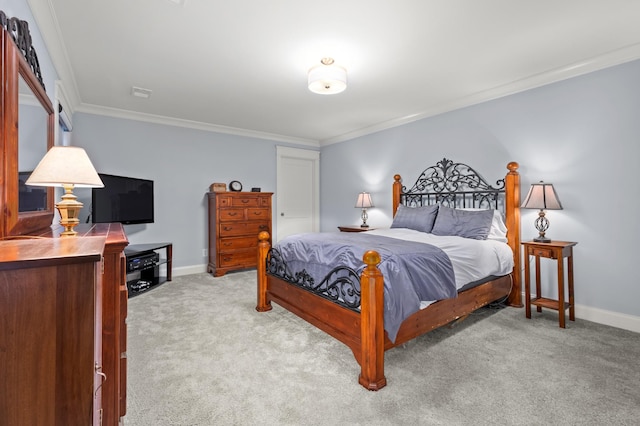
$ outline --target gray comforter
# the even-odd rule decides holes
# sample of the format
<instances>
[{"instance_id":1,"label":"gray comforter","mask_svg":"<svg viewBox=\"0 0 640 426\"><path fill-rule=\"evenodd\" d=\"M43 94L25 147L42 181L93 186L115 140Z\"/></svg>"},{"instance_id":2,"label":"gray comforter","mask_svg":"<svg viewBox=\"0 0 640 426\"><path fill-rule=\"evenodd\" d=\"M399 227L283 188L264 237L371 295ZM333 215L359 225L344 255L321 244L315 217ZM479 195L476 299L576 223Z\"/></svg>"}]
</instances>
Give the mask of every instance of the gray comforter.
<instances>
[{"instance_id":1,"label":"gray comforter","mask_svg":"<svg viewBox=\"0 0 640 426\"><path fill-rule=\"evenodd\" d=\"M384 318L385 328L391 341L395 341L398 330L404 319L419 310L420 302L456 297L457 293L454 274L450 259L440 248L427 244L362 233L313 233L293 235L282 240L275 245L291 271L296 272L305 270L319 283L335 266L348 266L359 273L366 267L361 259L367 250L376 250L381 256L382 260L379 267L384 277L384 293L385 307Z\"/></svg>"}]
</instances>

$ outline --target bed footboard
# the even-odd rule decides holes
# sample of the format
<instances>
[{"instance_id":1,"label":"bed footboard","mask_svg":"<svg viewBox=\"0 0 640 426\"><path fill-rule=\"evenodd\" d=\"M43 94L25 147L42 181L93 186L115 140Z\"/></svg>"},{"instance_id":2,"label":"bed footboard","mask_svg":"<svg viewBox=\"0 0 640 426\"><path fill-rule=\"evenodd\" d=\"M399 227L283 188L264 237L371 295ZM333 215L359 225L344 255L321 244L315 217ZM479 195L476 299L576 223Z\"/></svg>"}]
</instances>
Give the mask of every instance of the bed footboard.
<instances>
[{"instance_id":1,"label":"bed footboard","mask_svg":"<svg viewBox=\"0 0 640 426\"><path fill-rule=\"evenodd\" d=\"M361 304L359 313L345 308L293 284L289 284L278 278L267 275L267 257L270 249L269 234L263 231L258 235L257 300L256 311L265 312L272 309L271 302L274 301L288 310L342 342L350 348L361 368L358 380L360 384L369 390L379 390L387 384L384 372L384 356L386 335L384 329L384 280L381 272L377 267L381 259L377 252L368 250L362 258L366 266L360 278Z\"/></svg>"}]
</instances>

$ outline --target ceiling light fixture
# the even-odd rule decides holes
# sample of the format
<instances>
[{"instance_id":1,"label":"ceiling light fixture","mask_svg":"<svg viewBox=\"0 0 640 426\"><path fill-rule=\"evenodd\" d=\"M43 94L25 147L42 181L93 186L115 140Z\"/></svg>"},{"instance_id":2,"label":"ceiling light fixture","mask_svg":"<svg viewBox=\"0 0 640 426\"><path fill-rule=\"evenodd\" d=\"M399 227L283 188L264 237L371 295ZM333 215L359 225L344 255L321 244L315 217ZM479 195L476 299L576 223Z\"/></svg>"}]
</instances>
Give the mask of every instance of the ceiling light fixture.
<instances>
[{"instance_id":1,"label":"ceiling light fixture","mask_svg":"<svg viewBox=\"0 0 640 426\"><path fill-rule=\"evenodd\" d=\"M308 73L308 87L310 91L319 94L336 94L345 90L347 85L347 76L346 69L340 66L334 64L334 60L331 58L323 58L320 65L315 66L310 69Z\"/></svg>"}]
</instances>

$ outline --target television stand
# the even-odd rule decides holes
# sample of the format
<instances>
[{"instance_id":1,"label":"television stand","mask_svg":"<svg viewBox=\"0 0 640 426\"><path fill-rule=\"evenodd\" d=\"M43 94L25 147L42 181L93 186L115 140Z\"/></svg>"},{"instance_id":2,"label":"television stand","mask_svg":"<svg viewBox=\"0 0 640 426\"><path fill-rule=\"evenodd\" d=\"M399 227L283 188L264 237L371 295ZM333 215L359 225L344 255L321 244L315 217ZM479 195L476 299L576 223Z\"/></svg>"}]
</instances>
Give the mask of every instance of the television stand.
<instances>
[{"instance_id":1,"label":"television stand","mask_svg":"<svg viewBox=\"0 0 640 426\"><path fill-rule=\"evenodd\" d=\"M172 280L172 243L150 243L148 244L137 244L127 246L124 250L126 261L126 274L128 294L129 298L133 297L148 291L166 282Z\"/></svg>"}]
</instances>

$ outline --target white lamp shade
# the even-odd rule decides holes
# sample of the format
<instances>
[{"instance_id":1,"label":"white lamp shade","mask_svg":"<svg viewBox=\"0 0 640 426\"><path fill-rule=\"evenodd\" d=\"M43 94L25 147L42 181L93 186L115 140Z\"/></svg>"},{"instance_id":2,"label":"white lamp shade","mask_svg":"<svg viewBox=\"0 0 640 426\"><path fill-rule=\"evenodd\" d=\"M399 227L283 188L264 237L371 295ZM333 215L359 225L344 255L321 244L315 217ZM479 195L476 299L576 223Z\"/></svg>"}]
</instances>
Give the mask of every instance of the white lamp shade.
<instances>
[{"instance_id":1,"label":"white lamp shade","mask_svg":"<svg viewBox=\"0 0 640 426\"><path fill-rule=\"evenodd\" d=\"M369 208L374 207L370 194L366 192L363 192L358 195L357 201L355 207L358 208Z\"/></svg>"},{"instance_id":2,"label":"white lamp shade","mask_svg":"<svg viewBox=\"0 0 640 426\"><path fill-rule=\"evenodd\" d=\"M310 91L319 94L336 94L345 90L347 85L347 76L346 69L340 66L334 64L328 65L321 64L310 69L308 73L308 87Z\"/></svg>"},{"instance_id":3,"label":"white lamp shade","mask_svg":"<svg viewBox=\"0 0 640 426\"><path fill-rule=\"evenodd\" d=\"M84 149L79 147L63 146L54 146L46 154L32 173L25 183L34 186L49 186L60 187L71 184L77 187L104 187L103 183L97 173Z\"/></svg>"},{"instance_id":4,"label":"white lamp shade","mask_svg":"<svg viewBox=\"0 0 640 426\"><path fill-rule=\"evenodd\" d=\"M562 210L562 206L554 188L551 183L546 183L540 182L532 185L521 207L529 209L554 210Z\"/></svg>"}]
</instances>

